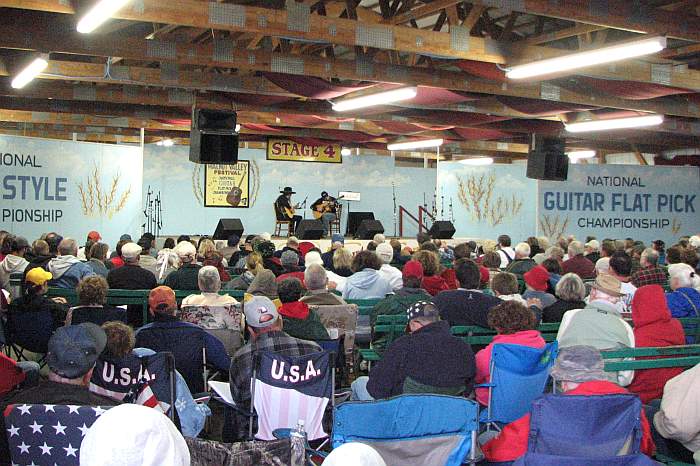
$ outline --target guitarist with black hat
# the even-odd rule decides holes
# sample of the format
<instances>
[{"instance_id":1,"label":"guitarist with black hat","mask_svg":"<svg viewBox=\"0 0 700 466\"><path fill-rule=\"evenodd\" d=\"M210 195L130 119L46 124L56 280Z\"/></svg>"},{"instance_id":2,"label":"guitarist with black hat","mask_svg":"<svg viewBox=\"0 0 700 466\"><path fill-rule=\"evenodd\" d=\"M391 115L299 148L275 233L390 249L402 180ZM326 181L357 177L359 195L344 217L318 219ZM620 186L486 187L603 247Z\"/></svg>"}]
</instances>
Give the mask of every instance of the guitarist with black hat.
<instances>
[{"instance_id":1,"label":"guitarist with black hat","mask_svg":"<svg viewBox=\"0 0 700 466\"><path fill-rule=\"evenodd\" d=\"M295 215L295 209L299 208L299 205L292 205L291 200L293 194L296 194L291 187L285 187L284 190L280 191L281 194L275 202L278 220L283 220L290 221L290 232L295 232L297 226L302 219L300 215Z\"/></svg>"}]
</instances>

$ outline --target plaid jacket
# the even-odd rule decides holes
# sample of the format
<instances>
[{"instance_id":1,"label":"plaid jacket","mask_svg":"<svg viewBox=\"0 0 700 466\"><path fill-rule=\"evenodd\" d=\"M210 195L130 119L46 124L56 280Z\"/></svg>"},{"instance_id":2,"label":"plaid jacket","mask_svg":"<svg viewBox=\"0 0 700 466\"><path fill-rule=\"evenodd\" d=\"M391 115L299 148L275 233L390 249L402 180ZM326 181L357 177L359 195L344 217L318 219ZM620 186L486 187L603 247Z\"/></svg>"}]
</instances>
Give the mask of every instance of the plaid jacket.
<instances>
[{"instance_id":1,"label":"plaid jacket","mask_svg":"<svg viewBox=\"0 0 700 466\"><path fill-rule=\"evenodd\" d=\"M239 349L232 358L230 369L230 386L233 399L240 408L247 411L251 396L250 387L253 369L253 360L255 352L270 352L277 353L287 356L300 356L320 352L322 348L316 343L292 337L282 331L272 331L260 335L253 341L248 343Z\"/></svg>"},{"instance_id":2,"label":"plaid jacket","mask_svg":"<svg viewBox=\"0 0 700 466\"><path fill-rule=\"evenodd\" d=\"M638 288L646 285L657 284L663 287L668 283L668 276L666 270L657 266L651 266L646 268L638 270L632 277L631 280L632 284Z\"/></svg>"}]
</instances>

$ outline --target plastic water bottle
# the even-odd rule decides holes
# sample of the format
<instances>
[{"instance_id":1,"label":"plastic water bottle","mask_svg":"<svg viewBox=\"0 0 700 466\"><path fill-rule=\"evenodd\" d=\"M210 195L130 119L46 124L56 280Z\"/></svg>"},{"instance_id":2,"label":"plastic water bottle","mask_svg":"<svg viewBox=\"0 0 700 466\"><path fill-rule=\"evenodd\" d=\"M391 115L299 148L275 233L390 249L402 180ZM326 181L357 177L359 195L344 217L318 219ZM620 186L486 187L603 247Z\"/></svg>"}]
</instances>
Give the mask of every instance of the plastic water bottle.
<instances>
[{"instance_id":1,"label":"plastic water bottle","mask_svg":"<svg viewBox=\"0 0 700 466\"><path fill-rule=\"evenodd\" d=\"M291 448L291 466L306 466L306 438L307 438L304 426L304 420L300 419L295 429L292 430L290 434Z\"/></svg>"}]
</instances>

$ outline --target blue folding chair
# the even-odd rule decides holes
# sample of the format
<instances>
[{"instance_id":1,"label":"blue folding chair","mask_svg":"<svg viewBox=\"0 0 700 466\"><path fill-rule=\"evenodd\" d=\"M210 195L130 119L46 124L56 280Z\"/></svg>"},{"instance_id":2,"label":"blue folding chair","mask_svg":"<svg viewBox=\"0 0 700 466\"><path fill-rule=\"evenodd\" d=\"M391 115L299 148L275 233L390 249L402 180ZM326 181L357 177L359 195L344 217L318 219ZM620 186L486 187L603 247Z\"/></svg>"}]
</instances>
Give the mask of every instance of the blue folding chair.
<instances>
[{"instance_id":1,"label":"blue folding chair","mask_svg":"<svg viewBox=\"0 0 700 466\"><path fill-rule=\"evenodd\" d=\"M349 442L358 442L370 445L381 455L387 465L407 465L458 466L466 462L473 464L476 460L476 437L478 429L478 403L463 398L440 395L419 394L421 395L403 395L388 399L368 402L349 402L338 405L335 410L332 443L334 448Z\"/></svg>"},{"instance_id":2,"label":"blue folding chair","mask_svg":"<svg viewBox=\"0 0 700 466\"><path fill-rule=\"evenodd\" d=\"M647 465L656 464L640 452L642 433L640 412L642 403L637 396L626 394L590 396L547 394L532 403L528 449L525 455L516 461L515 465L621 465Z\"/></svg>"},{"instance_id":3,"label":"blue folding chair","mask_svg":"<svg viewBox=\"0 0 700 466\"><path fill-rule=\"evenodd\" d=\"M504 424L512 422L526 414L530 409L532 401L541 396L544 391L550 370L556 359L558 352L558 343L555 341L540 349L511 344L497 344L493 346L490 371L490 382L477 386L489 388L488 405L487 411L482 411L481 422L487 425L487 431L493 426L498 430L498 423Z\"/></svg>"}]
</instances>

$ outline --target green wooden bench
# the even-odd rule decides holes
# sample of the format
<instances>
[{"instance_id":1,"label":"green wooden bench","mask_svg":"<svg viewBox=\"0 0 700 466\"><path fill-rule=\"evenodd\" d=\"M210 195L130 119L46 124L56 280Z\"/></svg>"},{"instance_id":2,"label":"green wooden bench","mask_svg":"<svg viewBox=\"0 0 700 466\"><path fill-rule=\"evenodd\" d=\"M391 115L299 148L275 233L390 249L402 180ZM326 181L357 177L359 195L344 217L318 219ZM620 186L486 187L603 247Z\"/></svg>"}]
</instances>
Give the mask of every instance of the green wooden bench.
<instances>
[{"instance_id":1,"label":"green wooden bench","mask_svg":"<svg viewBox=\"0 0 700 466\"><path fill-rule=\"evenodd\" d=\"M645 369L667 368L676 367L691 367L700 363L700 345L686 345L682 346L660 347L634 348L628 348L616 350L604 351L601 354L604 360L615 359L615 361L605 361L605 371L612 371L636 370ZM641 358L656 357L659 359L642 359L616 360L624 358Z\"/></svg>"},{"instance_id":2,"label":"green wooden bench","mask_svg":"<svg viewBox=\"0 0 700 466\"><path fill-rule=\"evenodd\" d=\"M405 330L407 322L407 316L404 314L398 314L394 315L378 315L373 331L373 340L380 335L384 337L385 346L387 346L397 338L405 334ZM360 349L359 354L364 360L372 362L381 360L381 354L373 348L368 349Z\"/></svg>"},{"instance_id":3,"label":"green wooden bench","mask_svg":"<svg viewBox=\"0 0 700 466\"><path fill-rule=\"evenodd\" d=\"M365 315L369 316L372 310L377 303L381 301L381 299L346 299L347 304L356 304L358 307L358 315Z\"/></svg>"},{"instance_id":4,"label":"green wooden bench","mask_svg":"<svg viewBox=\"0 0 700 466\"><path fill-rule=\"evenodd\" d=\"M147 321L148 311L148 297L151 290L135 290L109 289L107 293L106 303L113 306L130 305L138 305L142 306L143 318L144 325ZM76 290L50 287L47 292L46 297L61 297L65 298L69 305L74 306L78 304L78 299ZM176 290L175 293L178 305L180 305L183 299L192 294L200 294L200 290ZM218 293L222 295L227 294L238 300L243 300L244 292L240 290L222 290Z\"/></svg>"}]
</instances>

